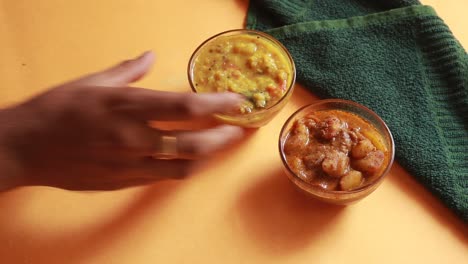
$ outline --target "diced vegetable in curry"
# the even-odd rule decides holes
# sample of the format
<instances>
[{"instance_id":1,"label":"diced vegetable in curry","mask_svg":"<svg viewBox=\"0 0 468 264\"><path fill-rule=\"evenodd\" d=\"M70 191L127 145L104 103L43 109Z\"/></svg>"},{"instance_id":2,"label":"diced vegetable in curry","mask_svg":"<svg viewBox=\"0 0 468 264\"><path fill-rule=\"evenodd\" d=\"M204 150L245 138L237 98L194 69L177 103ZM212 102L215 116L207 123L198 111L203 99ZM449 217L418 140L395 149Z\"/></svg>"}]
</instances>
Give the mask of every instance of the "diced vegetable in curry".
<instances>
[{"instance_id":1,"label":"diced vegetable in curry","mask_svg":"<svg viewBox=\"0 0 468 264\"><path fill-rule=\"evenodd\" d=\"M286 93L292 81L292 67L286 54L280 47L275 45L270 41L258 36L246 34L241 35L221 36L206 44L200 51L194 62L193 71L194 84L198 92L235 92L243 95L248 99L239 109L240 113L245 114L270 107L279 101Z\"/></svg>"},{"instance_id":2,"label":"diced vegetable in curry","mask_svg":"<svg viewBox=\"0 0 468 264\"><path fill-rule=\"evenodd\" d=\"M385 147L383 138L375 128L368 122L354 114L339 110L321 110L309 114L295 121L284 144L284 150L288 165L299 178L312 185L320 187L326 190L337 190L348 191L361 187L384 171L385 164L389 162L389 152Z\"/></svg>"}]
</instances>

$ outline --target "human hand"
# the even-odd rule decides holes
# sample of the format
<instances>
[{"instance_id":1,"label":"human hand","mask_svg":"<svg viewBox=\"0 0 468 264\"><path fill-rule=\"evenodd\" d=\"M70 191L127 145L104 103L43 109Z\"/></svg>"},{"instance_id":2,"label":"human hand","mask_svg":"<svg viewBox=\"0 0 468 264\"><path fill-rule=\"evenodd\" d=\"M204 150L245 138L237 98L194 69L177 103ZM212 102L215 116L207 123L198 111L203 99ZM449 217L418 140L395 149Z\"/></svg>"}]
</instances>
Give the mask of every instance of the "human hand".
<instances>
[{"instance_id":1,"label":"human hand","mask_svg":"<svg viewBox=\"0 0 468 264\"><path fill-rule=\"evenodd\" d=\"M235 94L204 94L164 92L141 88L128 87L129 83L136 81L145 75L153 63L154 55L148 52L137 58L124 62L114 67L53 88L17 106L5 109L0 112L0 160L3 155L3 173L9 165L11 177L21 177L21 184L35 184L55 186L70 189L104 189L113 188L166 178L179 178L188 174L199 158L208 156L242 137L244 131L237 126L219 125L203 130L177 131L168 132L152 128L148 125L148 121L189 121L211 118L213 114L236 109L243 99ZM171 159L153 158L154 154L170 155ZM10 161L7 166L5 160Z\"/></svg>"}]
</instances>

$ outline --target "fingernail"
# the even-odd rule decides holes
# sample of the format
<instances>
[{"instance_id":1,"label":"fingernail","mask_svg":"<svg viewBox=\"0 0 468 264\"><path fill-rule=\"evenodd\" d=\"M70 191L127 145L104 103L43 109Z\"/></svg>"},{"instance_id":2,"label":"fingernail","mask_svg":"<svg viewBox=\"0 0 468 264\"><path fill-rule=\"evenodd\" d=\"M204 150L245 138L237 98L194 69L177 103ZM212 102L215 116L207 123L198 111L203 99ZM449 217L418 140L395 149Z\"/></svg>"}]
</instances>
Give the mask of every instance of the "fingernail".
<instances>
[{"instance_id":1,"label":"fingernail","mask_svg":"<svg viewBox=\"0 0 468 264\"><path fill-rule=\"evenodd\" d=\"M150 50L144 52L136 58L135 59L135 60L139 60L144 58L150 55L151 53L152 55L152 51Z\"/></svg>"},{"instance_id":2,"label":"fingernail","mask_svg":"<svg viewBox=\"0 0 468 264\"><path fill-rule=\"evenodd\" d=\"M226 108L226 113L229 114L240 114L242 106L247 99L246 97L240 94L232 93L228 93L227 95L233 100L233 104L227 109Z\"/></svg>"},{"instance_id":3,"label":"fingernail","mask_svg":"<svg viewBox=\"0 0 468 264\"><path fill-rule=\"evenodd\" d=\"M236 101L241 102L247 99L247 97L241 94L229 92L226 92L228 93L224 93L231 98Z\"/></svg>"},{"instance_id":4,"label":"fingernail","mask_svg":"<svg viewBox=\"0 0 468 264\"><path fill-rule=\"evenodd\" d=\"M244 135L244 129L241 128L241 127L230 125L224 125L223 129L226 129L226 134L231 136L231 140L237 140L241 139Z\"/></svg>"}]
</instances>

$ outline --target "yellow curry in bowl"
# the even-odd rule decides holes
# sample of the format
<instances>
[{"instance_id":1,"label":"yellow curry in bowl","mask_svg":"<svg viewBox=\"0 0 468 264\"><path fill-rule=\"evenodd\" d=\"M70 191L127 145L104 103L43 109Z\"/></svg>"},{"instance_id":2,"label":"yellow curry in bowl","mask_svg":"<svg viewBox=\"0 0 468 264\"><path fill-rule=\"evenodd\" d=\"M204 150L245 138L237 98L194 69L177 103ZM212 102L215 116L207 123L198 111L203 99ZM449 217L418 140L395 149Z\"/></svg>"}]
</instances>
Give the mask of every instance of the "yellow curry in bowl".
<instances>
[{"instance_id":1,"label":"yellow curry in bowl","mask_svg":"<svg viewBox=\"0 0 468 264\"><path fill-rule=\"evenodd\" d=\"M276 40L264 33L247 30L235 30L219 34L206 41L194 52L189 65L189 80L194 91L199 93L208 92L234 92L245 96L246 100L239 108L237 114L246 116L258 112L265 111L279 104L281 100L290 94L295 78L295 70L293 61L287 50ZM259 119L271 117L264 114ZM276 114L277 110L272 110L272 115Z\"/></svg>"}]
</instances>

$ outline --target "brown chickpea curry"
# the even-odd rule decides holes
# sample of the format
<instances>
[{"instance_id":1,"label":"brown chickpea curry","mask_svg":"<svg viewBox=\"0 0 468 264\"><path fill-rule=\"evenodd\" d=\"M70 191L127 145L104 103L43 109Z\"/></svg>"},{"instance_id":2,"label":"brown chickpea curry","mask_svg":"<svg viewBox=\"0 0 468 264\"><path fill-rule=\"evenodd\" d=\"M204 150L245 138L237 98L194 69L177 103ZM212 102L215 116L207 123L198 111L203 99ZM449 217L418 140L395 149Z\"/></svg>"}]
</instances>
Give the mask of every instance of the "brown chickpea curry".
<instances>
[{"instance_id":1,"label":"brown chickpea curry","mask_svg":"<svg viewBox=\"0 0 468 264\"><path fill-rule=\"evenodd\" d=\"M361 187L380 175L389 161L389 152L385 146L383 137L379 133L369 122L351 113L339 110L321 110L309 114L295 121L284 144L284 151L289 168L301 179L309 184L331 191L348 191Z\"/></svg>"}]
</instances>

